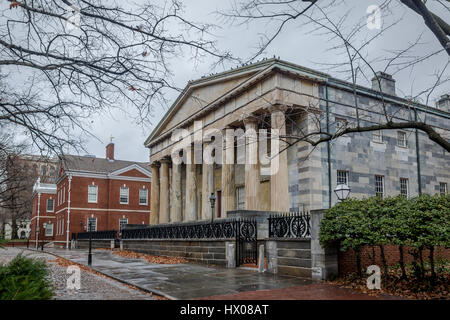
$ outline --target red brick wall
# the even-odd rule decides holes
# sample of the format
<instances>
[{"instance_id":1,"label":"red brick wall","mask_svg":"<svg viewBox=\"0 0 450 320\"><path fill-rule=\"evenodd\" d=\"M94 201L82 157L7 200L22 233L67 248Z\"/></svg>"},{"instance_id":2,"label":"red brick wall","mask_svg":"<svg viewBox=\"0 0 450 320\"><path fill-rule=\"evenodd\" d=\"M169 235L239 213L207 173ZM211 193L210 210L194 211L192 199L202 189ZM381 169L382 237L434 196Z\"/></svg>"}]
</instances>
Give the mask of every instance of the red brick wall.
<instances>
[{"instance_id":1,"label":"red brick wall","mask_svg":"<svg viewBox=\"0 0 450 320\"><path fill-rule=\"evenodd\" d=\"M344 275L348 273L357 271L356 264L356 254L352 249L344 252L339 251L339 274ZM380 254L380 247L374 247L375 255L375 263L372 259L373 254L372 247L366 246L361 249L361 265L364 271L369 265L375 264L379 266L382 267L382 262ZM399 251L398 246L390 245L386 245L384 248L386 259L388 265L396 265L399 261ZM450 259L450 249L439 248L435 250L434 256L436 260L441 257L446 259ZM404 259L405 263L409 263L413 261L413 256L409 252L409 248L405 246L403 250L404 254ZM428 261L429 254L429 250L424 250L422 255L425 261Z\"/></svg>"},{"instance_id":2,"label":"red brick wall","mask_svg":"<svg viewBox=\"0 0 450 320\"><path fill-rule=\"evenodd\" d=\"M72 177L70 198L71 198L70 226L69 239L71 238L71 234L86 231L87 219L91 217L97 218L97 230L119 230L119 219L123 218L127 218L129 224L149 224L150 216L150 182L109 179L81 177ZM66 241L67 217L68 193L68 181L67 177L58 183L57 190L64 190L63 185L66 189L65 202L56 207L58 212L55 224L55 241ZM88 186L93 184L98 186L98 192L97 203L88 203ZM120 189L124 185L129 188L129 199L128 204L121 204L119 199ZM144 188L148 190L148 201L147 205L139 205L139 189ZM64 218L63 233L56 235L58 228L56 224ZM137 172L127 172L127 176L137 176ZM134 212L138 210L144 212Z\"/></svg>"}]
</instances>

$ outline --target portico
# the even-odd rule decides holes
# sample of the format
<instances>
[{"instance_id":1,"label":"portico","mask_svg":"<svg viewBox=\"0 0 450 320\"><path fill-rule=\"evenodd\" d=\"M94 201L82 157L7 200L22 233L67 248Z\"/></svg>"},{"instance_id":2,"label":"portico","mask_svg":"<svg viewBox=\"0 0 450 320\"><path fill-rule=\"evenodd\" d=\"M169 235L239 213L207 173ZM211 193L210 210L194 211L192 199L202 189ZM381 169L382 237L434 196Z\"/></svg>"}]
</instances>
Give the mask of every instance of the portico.
<instances>
[{"instance_id":1,"label":"portico","mask_svg":"<svg viewBox=\"0 0 450 320\"><path fill-rule=\"evenodd\" d=\"M144 144L150 149L150 161L152 168L151 210L151 224L215 219L225 217L227 212L237 209L288 212L299 199L290 199L288 177L288 153L286 149L288 126L285 117L296 107L318 108L318 95L317 84L304 76L295 76L281 71L273 65L269 68L264 63L223 73L189 83L181 96L177 100ZM217 198L215 213L211 212L209 197L213 192Z\"/></svg>"}]
</instances>

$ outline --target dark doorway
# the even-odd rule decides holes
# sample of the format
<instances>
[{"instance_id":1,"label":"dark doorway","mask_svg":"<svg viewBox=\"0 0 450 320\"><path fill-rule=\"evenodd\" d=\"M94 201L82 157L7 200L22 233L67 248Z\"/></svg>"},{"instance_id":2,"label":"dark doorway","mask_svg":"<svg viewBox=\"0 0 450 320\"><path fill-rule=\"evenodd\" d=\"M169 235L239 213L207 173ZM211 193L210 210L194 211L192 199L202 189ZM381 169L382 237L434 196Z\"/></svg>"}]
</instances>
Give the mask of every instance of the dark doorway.
<instances>
[{"instance_id":1,"label":"dark doorway","mask_svg":"<svg viewBox=\"0 0 450 320\"><path fill-rule=\"evenodd\" d=\"M218 190L217 193L217 202L218 200L217 211L218 209L217 217L220 218L222 217L221 211L222 209L222 201L221 190Z\"/></svg>"}]
</instances>

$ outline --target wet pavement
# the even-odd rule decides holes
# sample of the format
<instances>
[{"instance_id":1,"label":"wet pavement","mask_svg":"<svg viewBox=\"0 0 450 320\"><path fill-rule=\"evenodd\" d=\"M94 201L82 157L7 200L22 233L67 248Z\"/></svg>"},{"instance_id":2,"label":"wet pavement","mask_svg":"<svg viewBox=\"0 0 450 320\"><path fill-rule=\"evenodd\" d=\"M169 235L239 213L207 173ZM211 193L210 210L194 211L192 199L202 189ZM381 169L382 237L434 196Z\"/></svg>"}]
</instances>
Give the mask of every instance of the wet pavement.
<instances>
[{"instance_id":1,"label":"wet pavement","mask_svg":"<svg viewBox=\"0 0 450 320\"><path fill-rule=\"evenodd\" d=\"M295 286L306 285L314 283L312 280L266 273L260 273L256 271L238 268L231 269L193 264L155 264L149 263L142 259L136 259L126 258L115 255L110 251L102 250L93 250L92 265L93 269L104 274L137 287L171 299L197 299L206 297L242 293L258 290L280 289ZM80 264L87 265L87 250L46 248L46 251Z\"/></svg>"},{"instance_id":2,"label":"wet pavement","mask_svg":"<svg viewBox=\"0 0 450 320\"><path fill-rule=\"evenodd\" d=\"M321 282L288 276L268 274L242 268L230 269L213 266L198 265L189 263L185 264L153 264L141 259L126 258L115 255L110 251L102 250L93 250L92 269L123 282L165 297L171 299L186 299L255 300L297 300L301 299L312 300L343 300L354 299L358 300L377 299L397 299L399 298L386 295L373 296L355 290L344 288ZM87 250L47 248L46 251L81 264L87 265Z\"/></svg>"}]
</instances>

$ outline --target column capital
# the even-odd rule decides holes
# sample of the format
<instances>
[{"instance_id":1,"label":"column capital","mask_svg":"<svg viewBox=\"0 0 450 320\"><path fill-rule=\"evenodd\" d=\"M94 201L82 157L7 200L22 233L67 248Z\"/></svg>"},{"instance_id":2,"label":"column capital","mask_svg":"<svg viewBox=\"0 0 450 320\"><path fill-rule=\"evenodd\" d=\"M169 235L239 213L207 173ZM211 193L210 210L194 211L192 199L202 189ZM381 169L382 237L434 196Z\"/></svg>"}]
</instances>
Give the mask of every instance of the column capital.
<instances>
[{"instance_id":1,"label":"column capital","mask_svg":"<svg viewBox=\"0 0 450 320\"><path fill-rule=\"evenodd\" d=\"M159 168L160 166L160 162L159 161L155 161L149 165L153 168Z\"/></svg>"},{"instance_id":2,"label":"column capital","mask_svg":"<svg viewBox=\"0 0 450 320\"><path fill-rule=\"evenodd\" d=\"M265 108L269 113L280 112L281 112L285 113L289 108L289 106L285 104L279 103L275 103Z\"/></svg>"},{"instance_id":3,"label":"column capital","mask_svg":"<svg viewBox=\"0 0 450 320\"><path fill-rule=\"evenodd\" d=\"M171 164L172 161L171 158L167 157L162 158L160 161L159 159L160 164Z\"/></svg>"},{"instance_id":4,"label":"column capital","mask_svg":"<svg viewBox=\"0 0 450 320\"><path fill-rule=\"evenodd\" d=\"M240 121L242 121L246 127L247 124L254 124L258 125L261 121L260 117L254 114L242 114L240 117Z\"/></svg>"}]
</instances>

